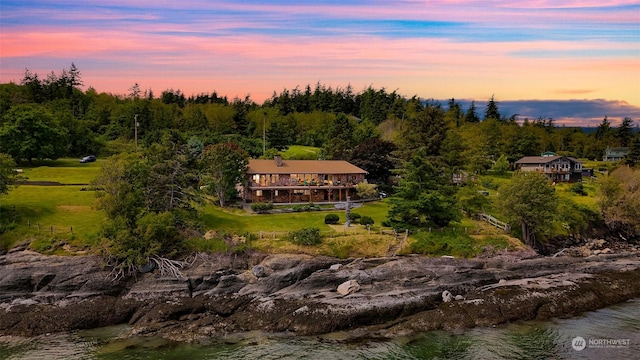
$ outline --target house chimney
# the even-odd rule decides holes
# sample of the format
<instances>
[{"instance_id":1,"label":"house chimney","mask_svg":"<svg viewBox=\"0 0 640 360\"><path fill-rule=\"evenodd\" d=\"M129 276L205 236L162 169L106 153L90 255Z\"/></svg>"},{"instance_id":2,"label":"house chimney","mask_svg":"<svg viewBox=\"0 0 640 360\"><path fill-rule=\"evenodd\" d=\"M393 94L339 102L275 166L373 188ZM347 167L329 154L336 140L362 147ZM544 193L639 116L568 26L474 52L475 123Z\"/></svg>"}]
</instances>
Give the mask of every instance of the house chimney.
<instances>
[{"instance_id":1,"label":"house chimney","mask_svg":"<svg viewBox=\"0 0 640 360\"><path fill-rule=\"evenodd\" d=\"M275 162L277 167L281 167L283 165L282 160L282 159L281 155L276 155L274 156L274 160Z\"/></svg>"}]
</instances>

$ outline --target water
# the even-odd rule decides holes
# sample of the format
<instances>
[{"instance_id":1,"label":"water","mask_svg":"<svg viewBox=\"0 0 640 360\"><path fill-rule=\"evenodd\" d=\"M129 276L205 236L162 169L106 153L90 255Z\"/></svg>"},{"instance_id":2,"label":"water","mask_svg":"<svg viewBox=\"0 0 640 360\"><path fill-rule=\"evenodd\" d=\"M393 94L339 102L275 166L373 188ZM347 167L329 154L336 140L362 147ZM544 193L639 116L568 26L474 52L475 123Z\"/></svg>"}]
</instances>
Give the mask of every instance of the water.
<instances>
[{"instance_id":1,"label":"water","mask_svg":"<svg viewBox=\"0 0 640 360\"><path fill-rule=\"evenodd\" d=\"M0 337L0 359L103 359L107 360L116 359L258 359L262 360L281 359L466 359L474 360L485 359L640 359L640 298L625 303L585 314L579 317L541 322L520 322L492 328L479 328L456 332L435 331L408 338L399 338L388 341L375 340L345 341L345 333L336 333L318 337L294 337L281 334L268 334L257 332L236 335L214 340L207 344L191 344L172 342L157 338L143 337L125 338L119 337L129 329L125 326L118 326L71 333L53 334L30 338ZM572 345L580 348L579 338L574 344L575 337L583 337L584 350L577 351Z\"/></svg>"}]
</instances>

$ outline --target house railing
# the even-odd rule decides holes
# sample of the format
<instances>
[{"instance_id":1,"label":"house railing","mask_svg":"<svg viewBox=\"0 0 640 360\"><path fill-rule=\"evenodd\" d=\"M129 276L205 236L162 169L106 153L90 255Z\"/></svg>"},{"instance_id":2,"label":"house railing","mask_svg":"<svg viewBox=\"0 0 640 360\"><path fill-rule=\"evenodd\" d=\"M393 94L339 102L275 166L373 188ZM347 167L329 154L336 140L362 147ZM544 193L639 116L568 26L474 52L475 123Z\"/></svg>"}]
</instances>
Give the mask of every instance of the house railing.
<instances>
[{"instance_id":1,"label":"house railing","mask_svg":"<svg viewBox=\"0 0 640 360\"><path fill-rule=\"evenodd\" d=\"M360 182L355 181L343 182L333 182L329 181L321 182L297 181L282 180L277 182L268 182L260 183L252 181L248 184L251 188L280 187L305 187L326 188L351 187L356 185Z\"/></svg>"}]
</instances>

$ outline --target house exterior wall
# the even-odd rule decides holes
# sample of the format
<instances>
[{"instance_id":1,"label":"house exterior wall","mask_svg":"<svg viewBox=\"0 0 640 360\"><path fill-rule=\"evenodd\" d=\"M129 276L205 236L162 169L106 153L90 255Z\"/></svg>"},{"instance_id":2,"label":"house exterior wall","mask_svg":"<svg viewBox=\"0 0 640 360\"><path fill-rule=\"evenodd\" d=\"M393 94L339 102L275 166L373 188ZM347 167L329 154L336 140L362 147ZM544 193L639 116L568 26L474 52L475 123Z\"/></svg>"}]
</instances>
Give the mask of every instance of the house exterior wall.
<instances>
[{"instance_id":1,"label":"house exterior wall","mask_svg":"<svg viewBox=\"0 0 640 360\"><path fill-rule=\"evenodd\" d=\"M629 150L628 148L607 148L603 157L603 161L610 162L614 162L622 160L627 154L628 154Z\"/></svg>"},{"instance_id":2,"label":"house exterior wall","mask_svg":"<svg viewBox=\"0 0 640 360\"><path fill-rule=\"evenodd\" d=\"M580 180L582 176L582 164L574 159L561 156L550 160L549 157L540 157L539 161L535 161L534 158L524 158L516 162L516 167L523 171L536 171L544 174L550 180L556 182L575 182Z\"/></svg>"},{"instance_id":3,"label":"house exterior wall","mask_svg":"<svg viewBox=\"0 0 640 360\"><path fill-rule=\"evenodd\" d=\"M339 202L346 201L347 196L356 197L355 185L365 181L365 171L345 162L319 161L315 163L306 162L300 165L293 161L280 161L275 168L264 167L265 163L258 163L247 176L246 183L242 188L243 199L248 202L298 203L321 202ZM335 173L330 169L334 165L341 169L342 173ZM263 165L264 172L257 171ZM348 170L359 171L351 173Z\"/></svg>"}]
</instances>

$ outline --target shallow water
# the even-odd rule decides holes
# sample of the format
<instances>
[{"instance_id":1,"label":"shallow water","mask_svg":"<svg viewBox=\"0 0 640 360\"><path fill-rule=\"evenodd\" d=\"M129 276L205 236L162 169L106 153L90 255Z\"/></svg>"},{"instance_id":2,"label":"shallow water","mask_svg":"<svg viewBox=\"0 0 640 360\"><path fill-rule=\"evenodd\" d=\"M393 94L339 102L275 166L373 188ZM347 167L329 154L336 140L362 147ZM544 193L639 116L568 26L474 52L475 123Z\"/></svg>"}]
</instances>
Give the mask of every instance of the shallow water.
<instances>
[{"instance_id":1,"label":"shallow water","mask_svg":"<svg viewBox=\"0 0 640 360\"><path fill-rule=\"evenodd\" d=\"M478 328L457 332L434 331L407 338L398 338L387 341L373 340L345 341L343 332L319 337L294 337L282 334L270 334L254 332L216 339L207 344L185 344L147 337L118 338L129 329L125 326L110 327L78 332L46 335L30 338L0 337L0 359L195 359L384 359L628 359L640 359L640 298L631 301L568 319L558 319L542 322L520 322L492 328ZM584 343L574 340L577 337L583 337Z\"/></svg>"}]
</instances>

